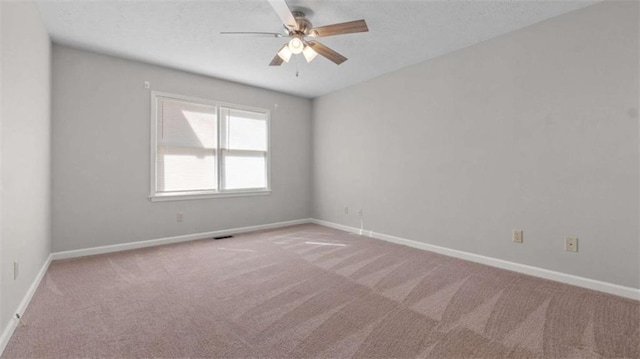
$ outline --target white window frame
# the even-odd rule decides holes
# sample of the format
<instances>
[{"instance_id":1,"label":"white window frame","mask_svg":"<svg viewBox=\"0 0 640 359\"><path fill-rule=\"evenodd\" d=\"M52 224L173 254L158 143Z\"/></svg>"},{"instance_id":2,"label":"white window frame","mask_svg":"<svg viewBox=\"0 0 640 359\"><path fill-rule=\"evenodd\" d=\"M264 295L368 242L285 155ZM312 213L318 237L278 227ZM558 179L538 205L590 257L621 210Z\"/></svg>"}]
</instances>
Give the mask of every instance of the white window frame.
<instances>
[{"instance_id":1,"label":"white window frame","mask_svg":"<svg viewBox=\"0 0 640 359\"><path fill-rule=\"evenodd\" d=\"M150 162L150 193L149 197L151 201L164 201L189 200L228 197L270 195L271 191L270 182L271 174L270 157L271 153L270 138L270 111L266 109L235 104L212 100L157 91L151 91L151 116L150 137L151 141ZM218 186L218 190L196 191L164 192L157 192L157 179L158 123L158 98L189 102L216 107L218 135L217 147L215 151L218 171L217 178ZM266 125L267 146L265 164L266 188L227 190L222 190L222 185L224 173L223 162L222 149L220 149L222 132L220 130L222 125L221 108L224 108L261 113L265 115Z\"/></svg>"}]
</instances>

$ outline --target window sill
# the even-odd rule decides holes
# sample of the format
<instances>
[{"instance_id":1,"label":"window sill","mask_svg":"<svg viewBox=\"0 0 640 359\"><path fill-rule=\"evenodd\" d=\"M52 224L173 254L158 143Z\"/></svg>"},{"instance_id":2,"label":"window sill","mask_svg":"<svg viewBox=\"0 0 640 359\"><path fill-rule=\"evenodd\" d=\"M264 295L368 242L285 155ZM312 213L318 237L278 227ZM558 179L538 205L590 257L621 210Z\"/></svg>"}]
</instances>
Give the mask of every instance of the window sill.
<instances>
[{"instance_id":1,"label":"window sill","mask_svg":"<svg viewBox=\"0 0 640 359\"><path fill-rule=\"evenodd\" d=\"M258 196L271 195L271 190L251 190L249 191L232 191L220 193L203 192L177 193L158 193L150 196L149 198L152 202L169 201L175 201L192 200L205 199L220 198L235 197Z\"/></svg>"}]
</instances>

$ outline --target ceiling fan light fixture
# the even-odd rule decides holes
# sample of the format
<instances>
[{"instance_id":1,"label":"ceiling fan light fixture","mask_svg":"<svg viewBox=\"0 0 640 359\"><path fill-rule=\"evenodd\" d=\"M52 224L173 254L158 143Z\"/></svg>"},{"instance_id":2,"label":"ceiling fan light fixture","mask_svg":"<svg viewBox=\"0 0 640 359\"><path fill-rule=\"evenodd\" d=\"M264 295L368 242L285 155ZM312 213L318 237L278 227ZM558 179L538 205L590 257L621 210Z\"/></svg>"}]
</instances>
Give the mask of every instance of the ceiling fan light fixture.
<instances>
[{"instance_id":1,"label":"ceiling fan light fixture","mask_svg":"<svg viewBox=\"0 0 640 359\"><path fill-rule=\"evenodd\" d=\"M282 60L288 63L293 53L292 52L289 48L288 46L283 46L282 48L277 54Z\"/></svg>"},{"instance_id":2,"label":"ceiling fan light fixture","mask_svg":"<svg viewBox=\"0 0 640 359\"><path fill-rule=\"evenodd\" d=\"M304 47L303 54L307 62L309 63L317 56L317 52L310 46L307 45Z\"/></svg>"},{"instance_id":3,"label":"ceiling fan light fixture","mask_svg":"<svg viewBox=\"0 0 640 359\"><path fill-rule=\"evenodd\" d=\"M289 42L287 47L288 47L292 54L299 54L303 52L304 47L304 43L303 42L298 36L292 38Z\"/></svg>"}]
</instances>

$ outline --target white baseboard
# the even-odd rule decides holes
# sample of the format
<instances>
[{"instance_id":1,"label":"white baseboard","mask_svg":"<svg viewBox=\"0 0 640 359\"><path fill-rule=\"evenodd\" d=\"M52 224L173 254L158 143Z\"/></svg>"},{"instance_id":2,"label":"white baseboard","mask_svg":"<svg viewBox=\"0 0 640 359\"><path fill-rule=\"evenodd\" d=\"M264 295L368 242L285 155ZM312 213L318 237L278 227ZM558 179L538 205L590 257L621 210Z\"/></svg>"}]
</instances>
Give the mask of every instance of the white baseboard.
<instances>
[{"instance_id":1,"label":"white baseboard","mask_svg":"<svg viewBox=\"0 0 640 359\"><path fill-rule=\"evenodd\" d=\"M326 221L316 219L312 219L311 222L317 224L386 241L404 245L441 254L448 256L512 271L559 282L602 292L636 300L640 300L640 289L633 288L564 273L495 258L434 245L385 234L370 231Z\"/></svg>"},{"instance_id":2,"label":"white baseboard","mask_svg":"<svg viewBox=\"0 0 640 359\"><path fill-rule=\"evenodd\" d=\"M133 242L82 249L56 252L52 253L52 260L58 260L122 251L169 244L228 235L250 232L261 230L278 228L307 223L311 223L311 219L306 218L304 219L294 220L260 225L244 227L185 235Z\"/></svg>"},{"instance_id":3,"label":"white baseboard","mask_svg":"<svg viewBox=\"0 0 640 359\"><path fill-rule=\"evenodd\" d=\"M52 256L50 253L45 262L20 303L19 304L14 313L18 314L22 317L40 283L44 277L49 266L52 260ZM19 323L18 319L13 315L0 337L0 356L1 356L8 343Z\"/></svg>"}]
</instances>

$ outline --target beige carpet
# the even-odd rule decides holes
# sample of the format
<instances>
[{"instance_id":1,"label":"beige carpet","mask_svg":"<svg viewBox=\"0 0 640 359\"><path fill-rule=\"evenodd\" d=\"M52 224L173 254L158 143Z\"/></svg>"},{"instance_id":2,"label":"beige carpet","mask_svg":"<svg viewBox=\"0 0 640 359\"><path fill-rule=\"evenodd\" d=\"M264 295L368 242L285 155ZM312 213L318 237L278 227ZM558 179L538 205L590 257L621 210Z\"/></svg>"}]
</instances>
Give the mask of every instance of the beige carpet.
<instances>
[{"instance_id":1,"label":"beige carpet","mask_svg":"<svg viewBox=\"0 0 640 359\"><path fill-rule=\"evenodd\" d=\"M445 358L523 358L536 357L561 358L640 357L640 307L638 302L467 262L411 248L357 236L315 225L301 225L282 229L246 234L219 241L205 240L56 262L52 264L24 316L26 326L18 327L2 358L189 357L337 358L416 357Z\"/></svg>"}]
</instances>

